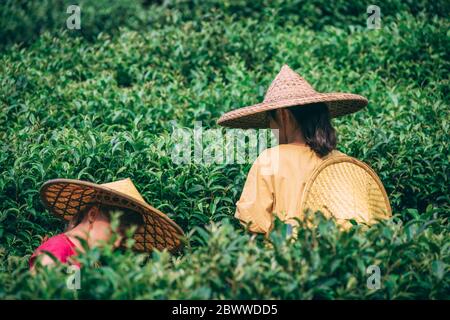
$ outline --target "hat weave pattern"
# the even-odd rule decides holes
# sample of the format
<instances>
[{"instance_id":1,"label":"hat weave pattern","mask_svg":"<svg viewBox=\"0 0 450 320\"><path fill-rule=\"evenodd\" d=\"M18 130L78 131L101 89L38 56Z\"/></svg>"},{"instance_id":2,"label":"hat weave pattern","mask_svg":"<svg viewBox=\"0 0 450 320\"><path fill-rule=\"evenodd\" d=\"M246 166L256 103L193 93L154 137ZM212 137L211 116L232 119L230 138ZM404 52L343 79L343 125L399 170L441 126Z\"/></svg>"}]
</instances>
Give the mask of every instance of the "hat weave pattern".
<instances>
[{"instance_id":1,"label":"hat weave pattern","mask_svg":"<svg viewBox=\"0 0 450 320\"><path fill-rule=\"evenodd\" d=\"M102 204L114 207L128 209L136 212L142 215L144 221L144 225L139 227L134 234L135 244L134 248L138 251L151 251L155 248L159 250L167 249L172 252L178 251L182 245L181 237L183 236L183 231L179 226L163 213L135 197L134 198L126 194L109 188L105 186L77 180L59 179L55 179L45 183L41 189L41 199L45 206L52 212L58 216L66 220L71 220L73 216L91 206L97 204Z\"/></svg>"}]
</instances>

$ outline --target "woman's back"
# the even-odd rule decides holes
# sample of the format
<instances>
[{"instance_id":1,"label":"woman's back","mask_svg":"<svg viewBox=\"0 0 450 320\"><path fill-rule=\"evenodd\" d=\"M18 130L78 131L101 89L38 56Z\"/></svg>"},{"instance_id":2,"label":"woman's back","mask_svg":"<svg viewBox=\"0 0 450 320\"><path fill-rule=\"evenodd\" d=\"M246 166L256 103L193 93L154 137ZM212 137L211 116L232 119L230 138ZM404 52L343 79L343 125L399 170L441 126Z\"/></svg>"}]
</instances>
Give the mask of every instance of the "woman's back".
<instances>
[{"instance_id":1,"label":"woman's back","mask_svg":"<svg viewBox=\"0 0 450 320\"><path fill-rule=\"evenodd\" d=\"M233 110L223 115L217 122L223 126L235 128L270 128L279 141L279 146L263 152L251 168L241 198L237 204L236 217L249 227L250 232L268 233L273 225L273 212L287 223L295 224L294 218L302 218L303 214L301 206L302 192L313 171L327 158L344 154L337 152L337 134L331 122L332 118L356 112L367 105L367 99L359 95L348 93L319 93L301 76L285 64L270 85L261 103ZM355 189L351 184L355 177L351 180L346 180L339 189L340 194L333 195L326 199L336 200L344 204L339 212L348 212L346 204L352 202L346 193L352 193ZM353 210L353 215L360 210ZM364 204L362 208L371 207ZM368 194L364 191L360 194Z\"/></svg>"},{"instance_id":2,"label":"woman's back","mask_svg":"<svg viewBox=\"0 0 450 320\"><path fill-rule=\"evenodd\" d=\"M237 203L236 217L245 224L252 222L248 229L254 232L267 233L271 227L274 213L282 220L287 222L292 219L301 217L300 206L301 196L305 185L309 177L315 168L323 162L323 158L319 157L310 147L305 144L282 144L275 147L263 151L253 165L249 173L240 199ZM330 155L343 154L335 149Z\"/></svg>"}]
</instances>

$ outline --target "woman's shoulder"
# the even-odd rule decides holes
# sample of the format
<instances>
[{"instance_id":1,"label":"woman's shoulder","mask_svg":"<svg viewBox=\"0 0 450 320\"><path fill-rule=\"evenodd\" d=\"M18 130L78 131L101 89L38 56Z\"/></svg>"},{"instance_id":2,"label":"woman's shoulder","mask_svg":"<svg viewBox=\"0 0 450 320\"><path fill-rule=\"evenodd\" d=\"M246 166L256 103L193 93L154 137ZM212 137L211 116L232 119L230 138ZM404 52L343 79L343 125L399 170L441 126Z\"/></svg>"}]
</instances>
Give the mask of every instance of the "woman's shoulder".
<instances>
[{"instance_id":1,"label":"woman's shoulder","mask_svg":"<svg viewBox=\"0 0 450 320\"><path fill-rule=\"evenodd\" d=\"M60 252L63 251L72 251L73 245L71 242L64 233L63 233L55 235L49 238L40 245L36 250L36 252L43 251L51 251L49 252L56 251Z\"/></svg>"},{"instance_id":2,"label":"woman's shoulder","mask_svg":"<svg viewBox=\"0 0 450 320\"><path fill-rule=\"evenodd\" d=\"M64 233L63 233L53 236L42 242L40 246L36 249L30 258L30 268L34 263L35 258L42 253L49 253L54 256L59 260L64 263L67 261L67 258L75 253L73 244L67 237Z\"/></svg>"},{"instance_id":3,"label":"woman's shoulder","mask_svg":"<svg viewBox=\"0 0 450 320\"><path fill-rule=\"evenodd\" d=\"M276 156L277 158L280 151L279 145L276 146L272 147L264 150L260 153L255 161L255 164L264 164L268 162L269 160L273 160Z\"/></svg>"},{"instance_id":4,"label":"woman's shoulder","mask_svg":"<svg viewBox=\"0 0 450 320\"><path fill-rule=\"evenodd\" d=\"M292 159L297 159L302 158L302 155L312 153L309 147L305 145L295 145L281 144L273 147L268 148L261 152L255 161L252 167L255 167L265 175L273 175L278 173L280 168L282 163L284 168L288 163L292 162Z\"/></svg>"},{"instance_id":5,"label":"woman's shoulder","mask_svg":"<svg viewBox=\"0 0 450 320\"><path fill-rule=\"evenodd\" d=\"M307 154L314 153L314 150L306 144L279 144L279 145L263 150L260 154L258 158L272 158L282 156L289 156L293 154ZM339 155L346 156L346 154L334 148L329 154L331 156Z\"/></svg>"},{"instance_id":6,"label":"woman's shoulder","mask_svg":"<svg viewBox=\"0 0 450 320\"><path fill-rule=\"evenodd\" d=\"M266 149L259 155L258 159L264 160L268 159L277 160L284 157L289 157L295 154L300 154L309 153L313 152L309 146L301 144L279 144L279 145Z\"/></svg>"},{"instance_id":7,"label":"woman's shoulder","mask_svg":"<svg viewBox=\"0 0 450 320\"><path fill-rule=\"evenodd\" d=\"M332 151L326 156L321 158L307 145L293 144L281 144L274 147L268 148L261 152L254 164L255 166L262 167L274 166L275 164L282 163L286 165L290 163L294 163L297 165L301 164L306 165L306 163L317 165L329 157L340 156L347 156L346 154L336 149Z\"/></svg>"},{"instance_id":8,"label":"woman's shoulder","mask_svg":"<svg viewBox=\"0 0 450 320\"><path fill-rule=\"evenodd\" d=\"M336 149L332 151L328 154L330 155L326 155L329 157L340 156L348 156L348 155Z\"/></svg>"}]
</instances>

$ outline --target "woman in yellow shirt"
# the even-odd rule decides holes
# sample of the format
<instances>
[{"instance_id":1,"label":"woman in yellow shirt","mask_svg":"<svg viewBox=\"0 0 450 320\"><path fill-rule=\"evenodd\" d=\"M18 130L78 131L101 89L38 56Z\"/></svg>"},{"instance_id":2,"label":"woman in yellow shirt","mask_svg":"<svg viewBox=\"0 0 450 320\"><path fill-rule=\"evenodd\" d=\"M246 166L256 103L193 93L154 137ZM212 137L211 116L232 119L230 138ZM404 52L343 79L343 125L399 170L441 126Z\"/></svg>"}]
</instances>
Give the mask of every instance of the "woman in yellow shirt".
<instances>
[{"instance_id":1,"label":"woman in yellow shirt","mask_svg":"<svg viewBox=\"0 0 450 320\"><path fill-rule=\"evenodd\" d=\"M300 218L300 202L305 183L313 170L323 161L326 156L340 154L336 149L336 133L331 123L330 118L355 112L367 105L367 99L359 95L344 93L318 93L305 80L285 64L270 86L262 103L228 112L219 119L218 123L223 126L235 128L270 128L277 132L279 145L273 148L267 149L261 153L250 169L242 194L238 202L235 216L253 232L268 234L273 226L274 212L282 221L295 223L294 218Z\"/></svg>"}]
</instances>

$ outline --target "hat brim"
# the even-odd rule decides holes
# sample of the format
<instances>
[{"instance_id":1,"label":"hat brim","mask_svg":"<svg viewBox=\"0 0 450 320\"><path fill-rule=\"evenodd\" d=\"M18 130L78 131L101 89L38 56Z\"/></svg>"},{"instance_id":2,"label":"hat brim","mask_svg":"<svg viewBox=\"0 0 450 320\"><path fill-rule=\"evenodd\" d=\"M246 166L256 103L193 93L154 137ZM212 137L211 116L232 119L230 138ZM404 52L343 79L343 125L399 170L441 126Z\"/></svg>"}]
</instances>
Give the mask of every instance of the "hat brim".
<instances>
[{"instance_id":1,"label":"hat brim","mask_svg":"<svg viewBox=\"0 0 450 320\"><path fill-rule=\"evenodd\" d=\"M232 128L251 129L249 128L260 129L269 128L269 118L266 111L297 106L302 106L315 103L324 103L328 106L331 118L339 117L345 115L353 113L365 107L368 103L367 99L359 95L347 93L317 93L301 98L279 100L281 101L262 103L237 109L224 114L217 122L220 125Z\"/></svg>"},{"instance_id":2,"label":"hat brim","mask_svg":"<svg viewBox=\"0 0 450 320\"><path fill-rule=\"evenodd\" d=\"M55 179L45 182L41 188L40 193L41 200L46 208L55 215L66 220L70 220L75 215L89 206L96 204L101 204L123 208L132 210L142 215L144 221L144 225L139 227L134 234L134 238L136 241L134 248L138 251L151 251L155 248L159 250L167 249L171 252L179 251L183 246L183 231L179 226L163 213L157 209L146 203L135 199L123 193L98 184L79 180L67 179Z\"/></svg>"}]
</instances>

